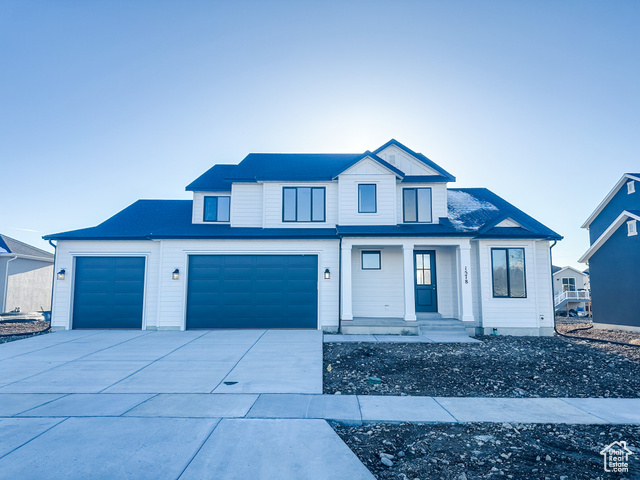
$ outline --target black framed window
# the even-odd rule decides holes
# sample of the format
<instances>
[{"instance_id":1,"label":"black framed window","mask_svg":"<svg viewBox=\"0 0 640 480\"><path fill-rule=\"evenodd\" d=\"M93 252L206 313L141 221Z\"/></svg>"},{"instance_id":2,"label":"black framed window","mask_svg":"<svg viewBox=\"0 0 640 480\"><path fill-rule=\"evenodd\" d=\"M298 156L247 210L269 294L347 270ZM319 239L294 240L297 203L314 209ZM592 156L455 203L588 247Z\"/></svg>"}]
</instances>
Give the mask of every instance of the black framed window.
<instances>
[{"instance_id":1,"label":"black framed window","mask_svg":"<svg viewBox=\"0 0 640 480\"><path fill-rule=\"evenodd\" d=\"M525 255L524 248L491 248L492 262L492 270L493 296L500 298L526 298L526 286Z\"/></svg>"},{"instance_id":2,"label":"black framed window","mask_svg":"<svg viewBox=\"0 0 640 480\"><path fill-rule=\"evenodd\" d=\"M208 222L230 222L230 196L204 196L204 208L203 221Z\"/></svg>"},{"instance_id":3,"label":"black framed window","mask_svg":"<svg viewBox=\"0 0 640 480\"><path fill-rule=\"evenodd\" d=\"M325 199L326 195L324 187L283 187L283 222L325 222Z\"/></svg>"},{"instance_id":4,"label":"black framed window","mask_svg":"<svg viewBox=\"0 0 640 480\"><path fill-rule=\"evenodd\" d=\"M381 251L362 251L361 256L361 260L362 270L377 270L381 269Z\"/></svg>"},{"instance_id":5,"label":"black framed window","mask_svg":"<svg viewBox=\"0 0 640 480\"><path fill-rule=\"evenodd\" d=\"M568 277L570 278L562 278L562 290L563 292L568 291L576 291L576 279L572 277Z\"/></svg>"},{"instance_id":6,"label":"black framed window","mask_svg":"<svg viewBox=\"0 0 640 480\"><path fill-rule=\"evenodd\" d=\"M358 213L377 213L377 190L376 184L358 184Z\"/></svg>"},{"instance_id":7,"label":"black framed window","mask_svg":"<svg viewBox=\"0 0 640 480\"><path fill-rule=\"evenodd\" d=\"M405 223L428 223L432 222L432 197L431 188L407 188L403 189L403 218Z\"/></svg>"}]
</instances>

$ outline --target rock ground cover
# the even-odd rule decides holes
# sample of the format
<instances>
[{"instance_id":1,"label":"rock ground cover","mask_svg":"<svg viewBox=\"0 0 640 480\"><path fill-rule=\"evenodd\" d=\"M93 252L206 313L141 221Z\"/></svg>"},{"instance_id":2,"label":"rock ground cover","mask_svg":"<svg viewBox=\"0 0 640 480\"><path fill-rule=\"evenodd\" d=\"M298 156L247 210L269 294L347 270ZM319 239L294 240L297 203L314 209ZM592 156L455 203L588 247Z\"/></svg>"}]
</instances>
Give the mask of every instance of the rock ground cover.
<instances>
[{"instance_id":1,"label":"rock ground cover","mask_svg":"<svg viewBox=\"0 0 640 480\"><path fill-rule=\"evenodd\" d=\"M0 344L31 337L36 332L40 332L50 326L48 321L4 321L0 323L0 335L4 335L24 333L26 335L11 336L7 337L0 336Z\"/></svg>"},{"instance_id":2,"label":"rock ground cover","mask_svg":"<svg viewBox=\"0 0 640 480\"><path fill-rule=\"evenodd\" d=\"M561 337L526 337L486 336L479 338L483 343L462 344L358 343L324 344L324 394L390 395L520 397L603 397L640 398L640 358L628 358L613 349L604 349L593 343L577 340L568 340Z\"/></svg>"},{"instance_id":3,"label":"rock ground cover","mask_svg":"<svg viewBox=\"0 0 640 480\"><path fill-rule=\"evenodd\" d=\"M466 480L495 478L510 479L526 478L564 480L623 478L640 478L640 426L618 425L571 425L523 424L449 424L427 425L406 424L397 425L379 424L354 427L331 423L334 429L377 479L422 480L434 478L441 479ZM629 457L629 472L625 474L604 473L603 458L599 452L612 442L625 440L634 454Z\"/></svg>"},{"instance_id":4,"label":"rock ground cover","mask_svg":"<svg viewBox=\"0 0 640 480\"><path fill-rule=\"evenodd\" d=\"M577 337L581 337L594 338L639 345L638 347L627 346L603 343L577 339L571 341L579 344L588 345L601 350L622 355L628 358L640 360L640 333L636 333L614 330L607 330L591 328L591 322L571 323L564 322L557 322L557 330L561 333ZM588 330L571 331L577 329L584 329L589 328Z\"/></svg>"}]
</instances>

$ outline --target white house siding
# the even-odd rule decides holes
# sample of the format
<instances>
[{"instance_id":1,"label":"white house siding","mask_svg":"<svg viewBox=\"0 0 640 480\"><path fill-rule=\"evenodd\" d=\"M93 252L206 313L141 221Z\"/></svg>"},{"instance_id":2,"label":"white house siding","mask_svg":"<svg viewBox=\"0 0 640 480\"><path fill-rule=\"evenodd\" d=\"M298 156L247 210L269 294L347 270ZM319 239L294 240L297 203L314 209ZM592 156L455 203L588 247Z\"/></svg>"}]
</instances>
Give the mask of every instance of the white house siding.
<instances>
[{"instance_id":1,"label":"white house siding","mask_svg":"<svg viewBox=\"0 0 640 480\"><path fill-rule=\"evenodd\" d=\"M443 217L447 217L447 188L446 183L399 183L396 188L397 192L396 195L397 215L398 223L403 223L404 219L403 202L403 195L402 190L405 188L431 188L432 192L432 223L439 223L439 218Z\"/></svg>"},{"instance_id":2,"label":"white house siding","mask_svg":"<svg viewBox=\"0 0 640 480\"><path fill-rule=\"evenodd\" d=\"M556 272L553 276L554 295L557 295L563 292L562 278L575 278L575 286L576 290L588 289L588 275L576 270L569 268L565 268L560 271Z\"/></svg>"},{"instance_id":3,"label":"white house siding","mask_svg":"<svg viewBox=\"0 0 640 480\"><path fill-rule=\"evenodd\" d=\"M232 184L230 221L232 227L262 227L263 223L263 184L246 183Z\"/></svg>"},{"instance_id":4,"label":"white house siding","mask_svg":"<svg viewBox=\"0 0 640 480\"><path fill-rule=\"evenodd\" d=\"M439 172L426 165L398 147L391 145L378 153L378 156L383 159L392 164L402 171L407 175L439 175Z\"/></svg>"},{"instance_id":5,"label":"white house siding","mask_svg":"<svg viewBox=\"0 0 640 480\"><path fill-rule=\"evenodd\" d=\"M479 259L481 279L482 325L487 333L491 333L495 327L498 334L531 334L536 335L540 333L551 334L549 330L553 325L553 309L551 295L551 277L550 268L549 245L547 241L520 240L479 240ZM492 288L491 248L518 247L525 249L525 262L527 298L494 298Z\"/></svg>"},{"instance_id":6,"label":"white house siding","mask_svg":"<svg viewBox=\"0 0 640 480\"><path fill-rule=\"evenodd\" d=\"M403 253L401 247L365 248L354 248L352 250L352 285L353 317L380 318L402 318L404 314ZM361 270L361 254L362 250L381 250L381 270Z\"/></svg>"},{"instance_id":7,"label":"white house siding","mask_svg":"<svg viewBox=\"0 0 640 480\"><path fill-rule=\"evenodd\" d=\"M213 191L211 192L194 192L193 196L192 217L192 223L197 224L210 223L208 222L204 222L204 196L230 196L230 192L217 192ZM233 197L232 200L233 203Z\"/></svg>"},{"instance_id":8,"label":"white house siding","mask_svg":"<svg viewBox=\"0 0 640 480\"><path fill-rule=\"evenodd\" d=\"M359 175L343 174L339 175L339 216L338 220L340 225L397 225L396 190L396 175L380 171L379 173L357 174ZM376 184L377 213L358 213L358 184Z\"/></svg>"},{"instance_id":9,"label":"white house siding","mask_svg":"<svg viewBox=\"0 0 640 480\"><path fill-rule=\"evenodd\" d=\"M71 324L75 257L80 256L146 256L145 269L145 288L143 314L143 328L155 325L158 305L158 283L160 263L160 242L154 241L58 241L56 249L56 255L54 271L65 270L65 280L54 279L51 325L53 329L69 329Z\"/></svg>"},{"instance_id":10,"label":"white house siding","mask_svg":"<svg viewBox=\"0 0 640 480\"><path fill-rule=\"evenodd\" d=\"M338 186L337 182L265 182L263 185L263 224L265 228L326 228L335 227L338 222ZM325 187L325 222L282 222L283 211L282 196L283 187L302 187Z\"/></svg>"},{"instance_id":11,"label":"white house siding","mask_svg":"<svg viewBox=\"0 0 640 480\"><path fill-rule=\"evenodd\" d=\"M458 291L457 260L456 247L434 247L430 248L426 245L425 250L434 249L436 256L436 278L437 304L438 312L445 318L456 318L461 319L459 312ZM416 247L416 251L423 248Z\"/></svg>"},{"instance_id":12,"label":"white house siding","mask_svg":"<svg viewBox=\"0 0 640 480\"><path fill-rule=\"evenodd\" d=\"M318 255L318 317L320 327L331 330L338 327L338 242L334 240L164 240L160 241L113 241L109 242L95 241L60 241L58 245L55 271L63 268L68 272L65 280L55 282L52 326L57 329L70 327L73 284L73 257L79 255L93 255L108 256L121 255L136 256L147 255L143 323L143 329L185 329L186 293L188 278L188 254L309 254ZM179 280L173 280L171 274L177 267L181 272ZM326 267L331 270L331 279L325 280L322 275Z\"/></svg>"},{"instance_id":13,"label":"white house siding","mask_svg":"<svg viewBox=\"0 0 640 480\"><path fill-rule=\"evenodd\" d=\"M480 263L479 242L475 241L471 241L471 265L472 293L472 308L475 324L479 328L482 324L482 303L481 274Z\"/></svg>"}]
</instances>

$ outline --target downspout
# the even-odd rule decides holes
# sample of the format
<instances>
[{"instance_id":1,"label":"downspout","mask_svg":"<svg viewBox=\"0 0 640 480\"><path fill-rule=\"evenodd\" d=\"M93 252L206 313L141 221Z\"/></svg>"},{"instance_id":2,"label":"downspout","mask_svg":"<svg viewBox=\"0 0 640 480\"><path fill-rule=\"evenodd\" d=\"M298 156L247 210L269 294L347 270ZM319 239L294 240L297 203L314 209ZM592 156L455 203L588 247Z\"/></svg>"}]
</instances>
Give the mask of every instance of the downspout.
<instances>
[{"instance_id":1,"label":"downspout","mask_svg":"<svg viewBox=\"0 0 640 480\"><path fill-rule=\"evenodd\" d=\"M18 258L18 256L14 254L13 258L8 259L6 263L5 276L3 289L2 306L2 313L6 312L6 306L8 286L9 268L9 263Z\"/></svg>"},{"instance_id":2,"label":"downspout","mask_svg":"<svg viewBox=\"0 0 640 480\"><path fill-rule=\"evenodd\" d=\"M339 302L338 306L339 310L339 318L338 333L342 335L342 314L341 310L342 298L341 286L342 282L342 251L341 247L342 243L342 236L339 236L339 265L338 278L339 298Z\"/></svg>"}]
</instances>

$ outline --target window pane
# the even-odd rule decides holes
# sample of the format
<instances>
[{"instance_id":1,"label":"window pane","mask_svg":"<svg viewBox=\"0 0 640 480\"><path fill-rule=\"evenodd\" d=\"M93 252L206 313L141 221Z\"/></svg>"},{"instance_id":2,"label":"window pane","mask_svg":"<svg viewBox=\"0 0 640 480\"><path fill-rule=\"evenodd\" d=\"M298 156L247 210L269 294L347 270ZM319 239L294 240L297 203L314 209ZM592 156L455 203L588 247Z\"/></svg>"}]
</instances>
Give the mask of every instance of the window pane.
<instances>
[{"instance_id":1,"label":"window pane","mask_svg":"<svg viewBox=\"0 0 640 480\"><path fill-rule=\"evenodd\" d=\"M424 285L431 285L431 270L428 268L427 268L423 270L423 275Z\"/></svg>"},{"instance_id":2,"label":"window pane","mask_svg":"<svg viewBox=\"0 0 640 480\"><path fill-rule=\"evenodd\" d=\"M417 189L418 203L418 222L432 222L431 203L431 188L421 188Z\"/></svg>"},{"instance_id":3,"label":"window pane","mask_svg":"<svg viewBox=\"0 0 640 480\"><path fill-rule=\"evenodd\" d=\"M203 219L208 222L213 221L217 221L217 205L218 197L204 197L204 214Z\"/></svg>"},{"instance_id":4,"label":"window pane","mask_svg":"<svg viewBox=\"0 0 640 480\"><path fill-rule=\"evenodd\" d=\"M417 254L416 257L416 268L418 269L422 269L424 265L424 255L422 254Z\"/></svg>"},{"instance_id":5,"label":"window pane","mask_svg":"<svg viewBox=\"0 0 640 480\"><path fill-rule=\"evenodd\" d=\"M217 214L217 221L224 222L228 222L230 219L230 197L218 197Z\"/></svg>"},{"instance_id":6,"label":"window pane","mask_svg":"<svg viewBox=\"0 0 640 480\"><path fill-rule=\"evenodd\" d=\"M297 221L311 221L311 187L301 187L297 189Z\"/></svg>"},{"instance_id":7,"label":"window pane","mask_svg":"<svg viewBox=\"0 0 640 480\"><path fill-rule=\"evenodd\" d=\"M404 205L404 222L413 222L417 221L416 202L416 189L403 189Z\"/></svg>"},{"instance_id":8,"label":"window pane","mask_svg":"<svg viewBox=\"0 0 640 480\"><path fill-rule=\"evenodd\" d=\"M417 285L423 285L424 283L423 277L423 273L422 269L416 271L416 281Z\"/></svg>"},{"instance_id":9,"label":"window pane","mask_svg":"<svg viewBox=\"0 0 640 480\"><path fill-rule=\"evenodd\" d=\"M502 249L492 249L493 273L493 295L497 297L504 297L508 296L507 283L507 265L506 250Z\"/></svg>"},{"instance_id":10,"label":"window pane","mask_svg":"<svg viewBox=\"0 0 640 480\"><path fill-rule=\"evenodd\" d=\"M510 297L523 298L526 296L525 285L524 254L524 249L509 249L509 271L510 293Z\"/></svg>"},{"instance_id":11,"label":"window pane","mask_svg":"<svg viewBox=\"0 0 640 480\"><path fill-rule=\"evenodd\" d=\"M296 188L283 188L283 221L296 221Z\"/></svg>"},{"instance_id":12,"label":"window pane","mask_svg":"<svg viewBox=\"0 0 640 480\"><path fill-rule=\"evenodd\" d=\"M358 186L358 211L361 213L376 213L376 185L372 184L362 184Z\"/></svg>"},{"instance_id":13,"label":"window pane","mask_svg":"<svg viewBox=\"0 0 640 480\"><path fill-rule=\"evenodd\" d=\"M362 269L380 269L380 252L362 252Z\"/></svg>"},{"instance_id":14,"label":"window pane","mask_svg":"<svg viewBox=\"0 0 640 480\"><path fill-rule=\"evenodd\" d=\"M324 188L313 188L312 194L313 196L313 221L325 221L325 192Z\"/></svg>"}]
</instances>

